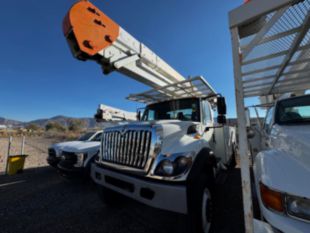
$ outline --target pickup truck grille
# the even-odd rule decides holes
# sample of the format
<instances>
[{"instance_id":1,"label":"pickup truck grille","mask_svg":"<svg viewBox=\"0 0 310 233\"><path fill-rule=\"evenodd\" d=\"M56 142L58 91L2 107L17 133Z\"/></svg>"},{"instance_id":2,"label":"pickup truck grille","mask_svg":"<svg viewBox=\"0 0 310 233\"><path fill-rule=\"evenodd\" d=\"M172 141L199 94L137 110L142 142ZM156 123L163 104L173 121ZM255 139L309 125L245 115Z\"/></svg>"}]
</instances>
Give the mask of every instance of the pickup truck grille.
<instances>
[{"instance_id":1,"label":"pickup truck grille","mask_svg":"<svg viewBox=\"0 0 310 233\"><path fill-rule=\"evenodd\" d=\"M129 129L125 130L121 128L120 130L109 130L104 132L102 140L102 160L107 162L137 169L145 169L145 168L150 157L152 144L152 133L151 129Z\"/></svg>"},{"instance_id":2,"label":"pickup truck grille","mask_svg":"<svg viewBox=\"0 0 310 233\"><path fill-rule=\"evenodd\" d=\"M48 151L48 155L51 157L56 157L56 153L55 149L51 148L49 148Z\"/></svg>"},{"instance_id":3,"label":"pickup truck grille","mask_svg":"<svg viewBox=\"0 0 310 233\"><path fill-rule=\"evenodd\" d=\"M69 152L63 151L62 154L62 160L68 162L72 163L73 164L77 163L77 157L75 153L71 152Z\"/></svg>"}]
</instances>

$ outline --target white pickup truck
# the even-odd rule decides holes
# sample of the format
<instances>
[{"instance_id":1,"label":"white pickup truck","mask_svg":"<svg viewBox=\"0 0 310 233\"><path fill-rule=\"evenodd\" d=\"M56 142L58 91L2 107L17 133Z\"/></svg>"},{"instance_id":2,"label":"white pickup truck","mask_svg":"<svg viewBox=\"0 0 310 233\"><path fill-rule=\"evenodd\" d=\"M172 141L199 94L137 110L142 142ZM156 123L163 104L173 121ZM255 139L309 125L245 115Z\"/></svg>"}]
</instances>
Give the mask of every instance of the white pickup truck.
<instances>
[{"instance_id":1,"label":"white pickup truck","mask_svg":"<svg viewBox=\"0 0 310 233\"><path fill-rule=\"evenodd\" d=\"M94 132L89 132L83 135L75 141L64 142L55 144L51 146L48 150L48 156L47 160L50 165L59 169L64 172L70 173L77 172L89 172L90 163L92 162L94 158L99 152L100 144L102 134L102 130Z\"/></svg>"},{"instance_id":2,"label":"white pickup truck","mask_svg":"<svg viewBox=\"0 0 310 233\"><path fill-rule=\"evenodd\" d=\"M303 233L310 232L310 148L310 95L304 95L302 96L280 99L268 110L264 125L264 134L262 142L262 151L258 153L255 159L254 168L255 184L262 217L268 221L273 227L282 232L289 233Z\"/></svg>"}]
</instances>

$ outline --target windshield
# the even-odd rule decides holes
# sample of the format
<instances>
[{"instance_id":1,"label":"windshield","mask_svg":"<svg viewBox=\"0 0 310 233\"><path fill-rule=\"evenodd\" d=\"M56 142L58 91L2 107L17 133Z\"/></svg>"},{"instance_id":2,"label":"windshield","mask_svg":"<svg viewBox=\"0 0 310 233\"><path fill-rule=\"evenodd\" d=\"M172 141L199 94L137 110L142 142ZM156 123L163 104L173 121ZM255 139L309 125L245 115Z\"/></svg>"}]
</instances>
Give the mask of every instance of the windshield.
<instances>
[{"instance_id":1,"label":"windshield","mask_svg":"<svg viewBox=\"0 0 310 233\"><path fill-rule=\"evenodd\" d=\"M93 137L91 141L95 141L100 142L102 137L102 133L98 133L94 138Z\"/></svg>"},{"instance_id":2,"label":"windshield","mask_svg":"<svg viewBox=\"0 0 310 233\"><path fill-rule=\"evenodd\" d=\"M278 101L276 112L276 122L279 124L297 124L310 123L310 95L299 97L283 100L279 102Z\"/></svg>"},{"instance_id":3,"label":"windshield","mask_svg":"<svg viewBox=\"0 0 310 233\"><path fill-rule=\"evenodd\" d=\"M176 120L174 119L185 121L200 121L199 99L195 98L189 98L191 99L186 99L174 100L158 103L147 106L142 118L143 121L162 120Z\"/></svg>"},{"instance_id":4,"label":"windshield","mask_svg":"<svg viewBox=\"0 0 310 233\"><path fill-rule=\"evenodd\" d=\"M79 141L86 141L90 139L94 134L94 132L90 132L88 133L87 133L81 136L78 140Z\"/></svg>"}]
</instances>

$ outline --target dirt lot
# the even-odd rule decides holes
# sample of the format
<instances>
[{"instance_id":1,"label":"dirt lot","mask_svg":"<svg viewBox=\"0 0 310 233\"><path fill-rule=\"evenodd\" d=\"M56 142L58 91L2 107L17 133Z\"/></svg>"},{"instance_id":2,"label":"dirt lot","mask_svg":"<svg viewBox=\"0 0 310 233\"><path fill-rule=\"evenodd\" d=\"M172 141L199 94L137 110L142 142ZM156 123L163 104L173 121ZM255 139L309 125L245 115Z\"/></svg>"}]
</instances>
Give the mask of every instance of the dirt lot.
<instances>
[{"instance_id":1,"label":"dirt lot","mask_svg":"<svg viewBox=\"0 0 310 233\"><path fill-rule=\"evenodd\" d=\"M25 168L34 168L38 167L47 166L46 158L47 154L47 150L50 145L58 141L59 140L51 138L35 137L27 137L25 141L24 154L30 155L26 158ZM4 173L7 153L8 147L8 138L0 138L0 174ZM10 155L16 155L21 153L21 148L22 138L18 137L14 137L12 142Z\"/></svg>"},{"instance_id":2,"label":"dirt lot","mask_svg":"<svg viewBox=\"0 0 310 233\"><path fill-rule=\"evenodd\" d=\"M0 175L0 233L33 233L40 232L51 233L58 232L83 233L88 232L97 233L121 233L125 232L144 233L169 233L181 233L183 217L179 215L151 208L129 200L122 208L110 208L100 201L95 189L95 185L89 181L68 180L60 176L56 170L47 166L45 161L47 147L53 140L36 138L28 141L24 152L30 155L26 164L27 168L24 173L13 176ZM237 233L244 232L243 227L242 200L241 196L240 173L239 169L235 169L222 175L219 179L219 183L216 192L215 219L213 233ZM7 140L0 140L1 155L6 152ZM19 150L15 148L17 154Z\"/></svg>"}]
</instances>

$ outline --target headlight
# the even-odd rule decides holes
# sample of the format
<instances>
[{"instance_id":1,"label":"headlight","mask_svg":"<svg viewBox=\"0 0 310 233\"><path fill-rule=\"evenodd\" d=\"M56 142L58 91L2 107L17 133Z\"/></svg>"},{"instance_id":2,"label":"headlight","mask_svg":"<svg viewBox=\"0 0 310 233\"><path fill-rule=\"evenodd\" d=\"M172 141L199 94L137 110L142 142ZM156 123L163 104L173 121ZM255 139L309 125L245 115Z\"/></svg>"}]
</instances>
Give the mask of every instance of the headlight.
<instances>
[{"instance_id":1,"label":"headlight","mask_svg":"<svg viewBox=\"0 0 310 233\"><path fill-rule=\"evenodd\" d=\"M273 190L268 187L262 183L260 183L260 190L262 201L266 208L270 209L289 216L309 221L310 219L310 199L294 196L281 192Z\"/></svg>"},{"instance_id":2,"label":"headlight","mask_svg":"<svg viewBox=\"0 0 310 233\"><path fill-rule=\"evenodd\" d=\"M76 153L77 161L74 165L76 167L82 167L83 165L83 163L87 156L87 153Z\"/></svg>"},{"instance_id":3,"label":"headlight","mask_svg":"<svg viewBox=\"0 0 310 233\"><path fill-rule=\"evenodd\" d=\"M162 170L162 173L167 175L170 176L174 173L174 166L173 162L172 162L169 160L164 160L163 162L162 160L161 166L160 166Z\"/></svg>"},{"instance_id":4,"label":"headlight","mask_svg":"<svg viewBox=\"0 0 310 233\"><path fill-rule=\"evenodd\" d=\"M56 158L57 157L61 157L62 153L63 152L59 149L55 149Z\"/></svg>"},{"instance_id":5,"label":"headlight","mask_svg":"<svg viewBox=\"0 0 310 233\"><path fill-rule=\"evenodd\" d=\"M297 196L286 195L286 202L287 210L287 214L292 216L310 221L310 200L305 198L295 197Z\"/></svg>"},{"instance_id":6,"label":"headlight","mask_svg":"<svg viewBox=\"0 0 310 233\"><path fill-rule=\"evenodd\" d=\"M157 165L154 173L155 175L168 177L177 176L184 174L189 170L192 164L192 157L194 153L192 152L188 152L190 153L181 153L169 155L160 155L159 157L159 161Z\"/></svg>"}]
</instances>

